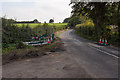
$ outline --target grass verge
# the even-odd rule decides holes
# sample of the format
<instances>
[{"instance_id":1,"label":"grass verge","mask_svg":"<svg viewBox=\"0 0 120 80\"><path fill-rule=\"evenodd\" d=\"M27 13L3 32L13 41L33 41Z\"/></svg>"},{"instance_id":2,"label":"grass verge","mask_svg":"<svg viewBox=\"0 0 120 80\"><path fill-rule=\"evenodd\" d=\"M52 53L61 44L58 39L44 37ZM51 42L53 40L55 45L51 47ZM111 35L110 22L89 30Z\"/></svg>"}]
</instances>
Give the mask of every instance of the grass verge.
<instances>
[{"instance_id":1,"label":"grass verge","mask_svg":"<svg viewBox=\"0 0 120 80\"><path fill-rule=\"evenodd\" d=\"M80 34L79 32L75 31L75 34L79 36L92 41L99 42L99 39L94 37L95 36L89 36ZM115 48L120 48L119 42L117 41L108 41L108 43L112 46L117 47Z\"/></svg>"},{"instance_id":2,"label":"grass verge","mask_svg":"<svg viewBox=\"0 0 120 80\"><path fill-rule=\"evenodd\" d=\"M98 42L98 39L93 36L89 36L80 34L79 32L75 31L75 34L86 39L91 40L97 42ZM93 37L94 37L94 38L93 39Z\"/></svg>"},{"instance_id":3,"label":"grass verge","mask_svg":"<svg viewBox=\"0 0 120 80\"><path fill-rule=\"evenodd\" d=\"M18 60L29 58L42 57L40 56L47 55L46 53L48 52L52 52L53 54L53 52L64 51L62 42L61 42L60 38L57 37L57 38L52 44L39 46L25 46L25 47L21 49L13 48L6 50L3 51L5 52L2 56L2 64L4 65L11 62ZM56 33L59 33L60 36L60 32L61 33L64 31L59 31ZM58 34L57 35L58 37Z\"/></svg>"}]
</instances>

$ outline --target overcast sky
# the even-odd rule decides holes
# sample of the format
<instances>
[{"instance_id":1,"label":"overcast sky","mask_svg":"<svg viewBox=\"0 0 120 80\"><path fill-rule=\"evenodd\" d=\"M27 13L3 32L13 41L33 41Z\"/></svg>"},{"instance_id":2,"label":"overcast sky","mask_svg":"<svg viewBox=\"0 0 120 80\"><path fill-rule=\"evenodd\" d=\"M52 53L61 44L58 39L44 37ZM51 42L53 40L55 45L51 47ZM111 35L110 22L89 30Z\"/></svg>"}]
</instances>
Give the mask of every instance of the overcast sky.
<instances>
[{"instance_id":1,"label":"overcast sky","mask_svg":"<svg viewBox=\"0 0 120 80\"><path fill-rule=\"evenodd\" d=\"M2 16L6 15L8 19L9 18L13 18L14 20L14 18L18 20L16 21L22 21L20 20L24 21L25 19L25 21L30 20L37 19L41 22L47 21L48 23L49 19L54 18L54 19L56 23L61 22L65 19L65 18L70 17L71 13L71 6L69 6L70 0L1 0L0 3L0 7L3 7L1 8L2 10ZM1 15L1 11L0 13Z\"/></svg>"}]
</instances>

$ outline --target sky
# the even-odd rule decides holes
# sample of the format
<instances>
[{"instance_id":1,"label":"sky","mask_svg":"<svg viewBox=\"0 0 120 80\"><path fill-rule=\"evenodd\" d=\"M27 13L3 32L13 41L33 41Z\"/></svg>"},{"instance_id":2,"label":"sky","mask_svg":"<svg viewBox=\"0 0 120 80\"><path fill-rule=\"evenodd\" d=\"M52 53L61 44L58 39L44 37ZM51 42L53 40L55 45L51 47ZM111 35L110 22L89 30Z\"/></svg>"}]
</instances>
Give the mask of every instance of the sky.
<instances>
[{"instance_id":1,"label":"sky","mask_svg":"<svg viewBox=\"0 0 120 80\"><path fill-rule=\"evenodd\" d=\"M0 3L0 16L5 16L5 14L7 18L17 19L15 20L20 21L31 21L35 19L37 19L41 22L43 23L44 21L49 22L49 20L54 18L55 23L62 22L63 22L64 19L70 17L72 9L71 6L69 6L71 0L1 0Z\"/></svg>"}]
</instances>

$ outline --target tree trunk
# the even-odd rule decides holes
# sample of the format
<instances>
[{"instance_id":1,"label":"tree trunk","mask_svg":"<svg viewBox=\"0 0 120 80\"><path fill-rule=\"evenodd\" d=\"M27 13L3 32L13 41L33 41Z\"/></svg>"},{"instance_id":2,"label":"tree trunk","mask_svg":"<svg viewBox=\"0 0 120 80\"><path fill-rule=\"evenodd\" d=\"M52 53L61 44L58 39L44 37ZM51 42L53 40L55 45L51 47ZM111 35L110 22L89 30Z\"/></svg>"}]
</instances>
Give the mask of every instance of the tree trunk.
<instances>
[{"instance_id":1,"label":"tree trunk","mask_svg":"<svg viewBox=\"0 0 120 80\"><path fill-rule=\"evenodd\" d=\"M107 3L95 3L95 20L97 21L94 21L96 25L95 26L96 30L95 28L96 32L95 30L96 34L96 35L99 39L99 37L104 35L101 33L104 33L104 26L101 25L103 25L102 22L103 11L105 7L105 4Z\"/></svg>"},{"instance_id":2,"label":"tree trunk","mask_svg":"<svg viewBox=\"0 0 120 80\"><path fill-rule=\"evenodd\" d=\"M95 22L94 20L95 24L95 31L96 37L99 37L99 33L101 29L101 15L102 11L101 7L101 3L95 3Z\"/></svg>"}]
</instances>

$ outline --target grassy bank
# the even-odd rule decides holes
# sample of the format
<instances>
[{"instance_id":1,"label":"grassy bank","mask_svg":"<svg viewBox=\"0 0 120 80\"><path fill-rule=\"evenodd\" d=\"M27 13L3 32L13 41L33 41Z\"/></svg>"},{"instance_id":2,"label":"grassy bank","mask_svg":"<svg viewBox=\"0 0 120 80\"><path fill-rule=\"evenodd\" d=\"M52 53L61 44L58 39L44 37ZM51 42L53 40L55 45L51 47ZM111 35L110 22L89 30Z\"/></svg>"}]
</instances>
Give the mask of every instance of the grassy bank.
<instances>
[{"instance_id":1,"label":"grassy bank","mask_svg":"<svg viewBox=\"0 0 120 80\"><path fill-rule=\"evenodd\" d=\"M105 27L104 30L100 30L99 32L100 33L96 35L95 28L95 27L92 22L89 22L89 25L88 23L80 24L76 25L75 30L75 34L81 37L94 41L99 42L100 38L104 38L105 39L106 38L108 43L113 45L119 47L118 42L119 42L119 38L117 28L118 27L117 25L115 29L111 29L111 27L109 26Z\"/></svg>"},{"instance_id":2,"label":"grassy bank","mask_svg":"<svg viewBox=\"0 0 120 80\"><path fill-rule=\"evenodd\" d=\"M96 38L92 38L95 36L90 36L84 35L79 32L78 32L76 29L75 34L86 39L91 40L96 42L100 41Z\"/></svg>"},{"instance_id":3,"label":"grassy bank","mask_svg":"<svg viewBox=\"0 0 120 80\"><path fill-rule=\"evenodd\" d=\"M77 35L84 38L92 41L99 42L100 38L97 37L93 35L91 36L83 34L78 30L76 30L75 33ZM118 35L111 35L111 36L107 38L108 43L111 45L116 46L114 47L119 47L120 49L120 45L118 45L119 41L118 42L119 38L118 40Z\"/></svg>"},{"instance_id":4,"label":"grassy bank","mask_svg":"<svg viewBox=\"0 0 120 80\"><path fill-rule=\"evenodd\" d=\"M17 49L14 44L14 47L11 47L3 50L3 53L2 58L3 56L2 60L3 59L2 61L3 65L8 63L11 62L18 60L29 58L39 57L44 55L48 55L46 54L51 53L59 51L63 51L63 46L61 41L60 38L57 37L55 41L51 44L38 46L33 46L21 45L24 47L21 49ZM64 30L56 32L59 33L59 34L65 31Z\"/></svg>"},{"instance_id":5,"label":"grassy bank","mask_svg":"<svg viewBox=\"0 0 120 80\"><path fill-rule=\"evenodd\" d=\"M3 53L8 54L6 53L10 51L21 44L21 42L26 42L30 41L30 38L35 37L39 37L44 35L45 36L49 35L58 31L61 30L65 29L67 26L67 24L65 23L40 23L42 24L38 23L40 24L36 23L24 24L23 23L19 24L15 24L13 21L13 20L2 18L2 26L3 24L2 31L2 45Z\"/></svg>"}]
</instances>

